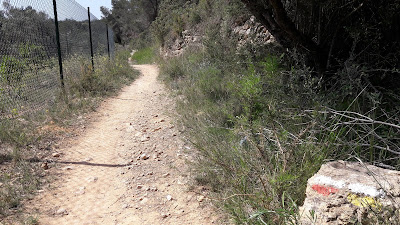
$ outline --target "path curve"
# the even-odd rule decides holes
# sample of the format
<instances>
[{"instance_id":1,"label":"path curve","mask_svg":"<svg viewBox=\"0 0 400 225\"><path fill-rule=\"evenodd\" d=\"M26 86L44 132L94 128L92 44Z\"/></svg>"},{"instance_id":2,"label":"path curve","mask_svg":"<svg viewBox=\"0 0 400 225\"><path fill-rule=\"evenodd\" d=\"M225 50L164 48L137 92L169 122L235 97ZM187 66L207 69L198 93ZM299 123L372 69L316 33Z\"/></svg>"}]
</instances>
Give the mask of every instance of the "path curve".
<instances>
[{"instance_id":1,"label":"path curve","mask_svg":"<svg viewBox=\"0 0 400 225\"><path fill-rule=\"evenodd\" d=\"M50 169L60 174L60 178L48 188L42 192L31 202L33 210L37 211L40 224L160 224L211 224L218 223L215 214L207 201L202 200L201 195L188 191L188 173L184 162L192 158L184 152L190 148L181 141L179 132L173 125L172 117L168 116L174 111L173 102L157 79L159 71L156 65L138 65L133 67L143 74L131 85L123 89L119 96L105 101L96 113L98 117L95 122L89 125L84 133L65 148L60 151L61 157L56 159L57 168Z\"/></svg>"}]
</instances>

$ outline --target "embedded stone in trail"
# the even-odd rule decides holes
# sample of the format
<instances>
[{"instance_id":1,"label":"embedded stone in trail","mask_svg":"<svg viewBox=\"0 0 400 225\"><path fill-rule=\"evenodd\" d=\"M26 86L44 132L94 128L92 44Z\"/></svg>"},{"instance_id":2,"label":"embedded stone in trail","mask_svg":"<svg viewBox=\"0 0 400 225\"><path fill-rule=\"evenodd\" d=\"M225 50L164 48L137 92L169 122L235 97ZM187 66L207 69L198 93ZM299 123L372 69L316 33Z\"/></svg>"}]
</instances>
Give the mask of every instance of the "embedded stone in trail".
<instances>
[{"instance_id":1,"label":"embedded stone in trail","mask_svg":"<svg viewBox=\"0 0 400 225\"><path fill-rule=\"evenodd\" d=\"M68 215L68 214L67 210L63 208L59 208L56 212L55 214L58 215Z\"/></svg>"},{"instance_id":2,"label":"embedded stone in trail","mask_svg":"<svg viewBox=\"0 0 400 225\"><path fill-rule=\"evenodd\" d=\"M357 222L363 224L375 224L379 223L392 224L397 224L400 220L400 172L381 168L374 166L356 162L335 161L324 164L318 172L312 177L308 181L306 192L307 196L303 205L299 210L299 224L352 224ZM380 216L382 220L377 220Z\"/></svg>"}]
</instances>

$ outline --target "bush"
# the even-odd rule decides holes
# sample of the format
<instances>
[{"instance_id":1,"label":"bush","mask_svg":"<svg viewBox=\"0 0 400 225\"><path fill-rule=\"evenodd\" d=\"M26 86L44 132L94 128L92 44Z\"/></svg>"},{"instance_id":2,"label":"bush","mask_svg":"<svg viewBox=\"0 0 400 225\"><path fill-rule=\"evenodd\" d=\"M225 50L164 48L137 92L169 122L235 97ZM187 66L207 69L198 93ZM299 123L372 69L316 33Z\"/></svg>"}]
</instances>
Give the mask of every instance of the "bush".
<instances>
[{"instance_id":1,"label":"bush","mask_svg":"<svg viewBox=\"0 0 400 225\"><path fill-rule=\"evenodd\" d=\"M322 78L308 67L306 57L295 50L288 51L277 45L258 45L250 43L238 49L236 37L230 31L237 18L248 13L238 1L217 1L201 0L194 4L177 4L161 9L162 13L157 20L163 21L164 37L173 37L177 30L173 25L174 21L169 15L183 16L182 9L190 9L188 19L200 15L201 23L193 28L203 36L203 46L185 50L184 55L164 61L161 65L161 77L180 97L178 103L179 118L188 140L198 149L198 159L193 166L193 173L198 184L208 186L219 201L214 201L217 205L225 208L237 223L246 224L290 224L296 222L298 205L303 203L307 181L320 167L324 162L332 160L359 160L387 168L400 169L398 154L400 124L400 98L397 92L372 86L367 78L377 71L355 61L352 57L342 63L342 69L336 71L333 76L339 79L323 83ZM381 71L392 75L393 71Z\"/></svg>"},{"instance_id":2,"label":"bush","mask_svg":"<svg viewBox=\"0 0 400 225\"><path fill-rule=\"evenodd\" d=\"M247 56L239 54L231 54L228 43L232 43L217 32L210 29L209 36L205 38L205 49L203 53L200 49L189 50L182 56L168 60L161 65L161 72L164 79L179 94L184 96L178 105L180 120L190 141L199 151L198 159L194 164L195 179L201 185L209 186L214 192L215 198L225 199L215 203L226 208L238 224L287 224L296 220L298 205L302 204L308 178L315 174L325 160L350 159L358 159L378 165L398 168L398 160L392 160L397 155L381 148L386 144L393 150L398 143L398 116L393 116L379 123L377 115L383 116L383 108L374 108L367 116L362 108L369 108L373 102L377 107L379 98L370 91L358 92L356 97L345 102L338 100L338 95L355 96L340 89L330 95L321 91L318 80L307 67L294 67L290 69L283 62L287 57L276 49L268 55L250 55L255 51L248 51ZM344 107L342 111L334 111L326 105L336 108ZM358 124L361 119L366 123Z\"/></svg>"}]
</instances>

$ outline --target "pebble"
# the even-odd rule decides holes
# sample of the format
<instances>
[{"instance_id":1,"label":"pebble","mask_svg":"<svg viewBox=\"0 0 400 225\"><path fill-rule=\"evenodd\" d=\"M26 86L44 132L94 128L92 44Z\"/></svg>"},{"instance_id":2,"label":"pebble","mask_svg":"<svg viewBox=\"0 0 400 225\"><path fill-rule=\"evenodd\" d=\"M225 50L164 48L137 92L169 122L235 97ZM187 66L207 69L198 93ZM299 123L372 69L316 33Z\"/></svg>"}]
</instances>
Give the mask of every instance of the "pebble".
<instances>
[{"instance_id":1,"label":"pebble","mask_svg":"<svg viewBox=\"0 0 400 225\"><path fill-rule=\"evenodd\" d=\"M166 218L171 215L168 213L162 213L161 216L162 218Z\"/></svg>"},{"instance_id":2,"label":"pebble","mask_svg":"<svg viewBox=\"0 0 400 225\"><path fill-rule=\"evenodd\" d=\"M48 170L49 168L48 164L46 163L48 162L45 162L41 164L41 168L45 169L43 170Z\"/></svg>"},{"instance_id":3,"label":"pebble","mask_svg":"<svg viewBox=\"0 0 400 225\"><path fill-rule=\"evenodd\" d=\"M52 156L55 157L60 157L62 155L59 153L53 153Z\"/></svg>"},{"instance_id":4,"label":"pebble","mask_svg":"<svg viewBox=\"0 0 400 225\"><path fill-rule=\"evenodd\" d=\"M72 170L73 168L73 166L67 166L62 169L64 170Z\"/></svg>"},{"instance_id":5,"label":"pebble","mask_svg":"<svg viewBox=\"0 0 400 225\"><path fill-rule=\"evenodd\" d=\"M144 186L142 185L137 185L137 189L143 189Z\"/></svg>"},{"instance_id":6,"label":"pebble","mask_svg":"<svg viewBox=\"0 0 400 225\"><path fill-rule=\"evenodd\" d=\"M139 159L144 160L150 159L149 158L149 157L146 153L142 153L144 154L140 155Z\"/></svg>"},{"instance_id":7,"label":"pebble","mask_svg":"<svg viewBox=\"0 0 400 225\"><path fill-rule=\"evenodd\" d=\"M197 199L198 202L203 202L205 198L204 196L198 196Z\"/></svg>"},{"instance_id":8,"label":"pebble","mask_svg":"<svg viewBox=\"0 0 400 225\"><path fill-rule=\"evenodd\" d=\"M171 195L167 195L166 198L169 202L170 201L173 199Z\"/></svg>"},{"instance_id":9,"label":"pebble","mask_svg":"<svg viewBox=\"0 0 400 225\"><path fill-rule=\"evenodd\" d=\"M126 131L131 133L132 132L135 130L134 127L130 125L129 127L128 125L128 129L127 127Z\"/></svg>"},{"instance_id":10,"label":"pebble","mask_svg":"<svg viewBox=\"0 0 400 225\"><path fill-rule=\"evenodd\" d=\"M90 177L86 179L88 182L96 182L98 179L98 177Z\"/></svg>"},{"instance_id":11,"label":"pebble","mask_svg":"<svg viewBox=\"0 0 400 225\"><path fill-rule=\"evenodd\" d=\"M140 198L140 204L146 204L147 203L149 199L145 197L141 197L143 198Z\"/></svg>"},{"instance_id":12,"label":"pebble","mask_svg":"<svg viewBox=\"0 0 400 225\"><path fill-rule=\"evenodd\" d=\"M162 177L164 177L164 178L170 175L169 173L165 173L167 174L163 174Z\"/></svg>"},{"instance_id":13,"label":"pebble","mask_svg":"<svg viewBox=\"0 0 400 225\"><path fill-rule=\"evenodd\" d=\"M80 187L78 191L74 193L78 194L76 195L81 195L85 194L85 189L87 188L83 187Z\"/></svg>"},{"instance_id":14,"label":"pebble","mask_svg":"<svg viewBox=\"0 0 400 225\"><path fill-rule=\"evenodd\" d=\"M153 192L158 191L157 187L152 187L151 186L150 191L155 191Z\"/></svg>"},{"instance_id":15,"label":"pebble","mask_svg":"<svg viewBox=\"0 0 400 225\"><path fill-rule=\"evenodd\" d=\"M63 208L59 208L56 212L56 215L68 215L68 214L67 210Z\"/></svg>"},{"instance_id":16,"label":"pebble","mask_svg":"<svg viewBox=\"0 0 400 225\"><path fill-rule=\"evenodd\" d=\"M162 129L161 127L157 128L152 131L154 132L158 131Z\"/></svg>"},{"instance_id":17,"label":"pebble","mask_svg":"<svg viewBox=\"0 0 400 225\"><path fill-rule=\"evenodd\" d=\"M142 136L140 140L141 142L145 142L149 140L151 138L148 136Z\"/></svg>"}]
</instances>

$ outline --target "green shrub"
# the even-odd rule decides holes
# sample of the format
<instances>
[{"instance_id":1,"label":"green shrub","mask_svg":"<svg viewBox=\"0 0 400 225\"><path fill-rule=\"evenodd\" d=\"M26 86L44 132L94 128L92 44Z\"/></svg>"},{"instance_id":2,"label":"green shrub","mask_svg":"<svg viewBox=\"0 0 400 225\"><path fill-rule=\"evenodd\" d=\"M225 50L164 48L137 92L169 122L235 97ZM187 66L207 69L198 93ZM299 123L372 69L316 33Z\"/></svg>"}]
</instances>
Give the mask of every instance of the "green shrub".
<instances>
[{"instance_id":1,"label":"green shrub","mask_svg":"<svg viewBox=\"0 0 400 225\"><path fill-rule=\"evenodd\" d=\"M192 27L200 23L202 19L199 13L195 10L191 10L189 14L189 20L188 18L189 23Z\"/></svg>"},{"instance_id":2,"label":"green shrub","mask_svg":"<svg viewBox=\"0 0 400 225\"><path fill-rule=\"evenodd\" d=\"M188 139L198 149L198 158L193 167L195 179L199 184L207 186L213 191L217 205L225 208L238 224L291 224L296 222L298 206L303 203L307 181L320 167L324 162L332 160L360 160L388 168L400 169L400 162L396 150L400 144L399 139L400 106L398 93L374 87L368 81L370 71L367 66L358 64L351 58L343 63L343 69L335 72L334 77L339 77L331 87L322 83L322 79L307 66L306 59L296 51L288 51L276 45L257 45L249 43L237 49L237 38L229 31L238 15L248 15L239 1L219 1L200 0L197 5L183 4L163 8L162 20L165 37L175 37L171 33L180 34L175 17L167 18L172 15L188 16L191 25L197 22L197 13L201 18L201 23L193 29L203 28L203 46L199 48L187 49L183 55L161 62L161 75L166 83L181 96L177 106L179 117ZM191 9L187 15L181 9Z\"/></svg>"},{"instance_id":3,"label":"green shrub","mask_svg":"<svg viewBox=\"0 0 400 225\"><path fill-rule=\"evenodd\" d=\"M297 207L302 204L308 179L317 171L326 159L347 159L355 157L364 161L385 163L391 166L398 166L398 160L386 161L395 156L371 146L382 146L384 141L392 147L396 144L396 128L392 126L358 124L351 121L347 116L360 120L363 116L351 112L338 114L324 107L328 99L333 100L338 97L321 98L321 91L318 91L318 81L307 68L294 68L290 70L280 62L285 59L281 54L258 57L240 64L241 55L232 55L223 50L226 42L214 35L214 42L205 44L206 48L203 53L197 49L188 51L182 56L168 60L161 65L161 74L170 86L185 97L178 104L180 119L190 140L198 150L200 154L194 166L196 180L199 184L210 186L217 198L225 198L218 205L224 206L237 223L246 224L287 224L296 220ZM346 110L355 110L365 103L356 98L346 104ZM373 109L368 116L375 120L377 111ZM386 121L395 124L396 118ZM374 132L380 135L366 136ZM385 139L379 141L378 136ZM368 145L363 147L361 143Z\"/></svg>"}]
</instances>

